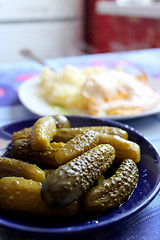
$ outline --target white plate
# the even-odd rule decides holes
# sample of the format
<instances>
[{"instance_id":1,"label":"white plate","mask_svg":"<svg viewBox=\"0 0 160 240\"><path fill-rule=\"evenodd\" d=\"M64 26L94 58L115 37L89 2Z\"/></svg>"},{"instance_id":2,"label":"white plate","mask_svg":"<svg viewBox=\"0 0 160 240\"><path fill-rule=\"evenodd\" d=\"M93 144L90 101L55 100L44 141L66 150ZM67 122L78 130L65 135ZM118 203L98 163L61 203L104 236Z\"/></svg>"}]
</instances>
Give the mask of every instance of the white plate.
<instances>
[{"instance_id":1,"label":"white plate","mask_svg":"<svg viewBox=\"0 0 160 240\"><path fill-rule=\"evenodd\" d=\"M33 113L39 116L52 115L59 114L70 115L74 115L64 108L57 106L51 106L45 101L41 98L37 96L36 95L37 88L38 84L41 80L39 75L28 80L21 84L18 90L18 95L21 102L25 107ZM106 115L105 118L108 119L120 120L121 119L129 119L147 116L158 113L160 112L160 103L155 106L155 107L151 109L137 114L123 115ZM160 93L160 83L153 79L149 79L149 83L152 88L156 89L156 91Z\"/></svg>"}]
</instances>

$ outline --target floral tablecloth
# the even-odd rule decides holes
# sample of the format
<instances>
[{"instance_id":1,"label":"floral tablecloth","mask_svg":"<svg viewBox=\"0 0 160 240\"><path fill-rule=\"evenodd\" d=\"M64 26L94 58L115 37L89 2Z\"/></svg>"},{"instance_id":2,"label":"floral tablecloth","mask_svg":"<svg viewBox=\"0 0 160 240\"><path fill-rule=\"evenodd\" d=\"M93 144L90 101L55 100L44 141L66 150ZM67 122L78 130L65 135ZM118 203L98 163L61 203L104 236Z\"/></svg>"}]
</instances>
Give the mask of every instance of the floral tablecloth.
<instances>
[{"instance_id":1,"label":"floral tablecloth","mask_svg":"<svg viewBox=\"0 0 160 240\"><path fill-rule=\"evenodd\" d=\"M61 69L67 64L72 64L78 67L95 66L105 66L111 68L118 66L124 69L128 69L133 72L144 71L148 76L160 81L160 49L147 49L145 50L133 51L92 55L46 60L47 64L57 70ZM39 74L42 71L43 67L37 63L30 61L25 61L25 62L0 65L0 127L9 123L11 123L20 120L36 116L26 109L21 103L18 98L17 91L21 83L34 76ZM78 238L90 240L92 239L101 240L139 240L143 239L148 240L160 240L160 192L155 198L145 209L126 221L121 223L115 227L97 233L93 235L88 235ZM150 142L154 144L156 148L160 151L160 113L145 117L120 121L133 127L146 137L147 137ZM30 235L29 236L6 229L2 228L0 230L0 239L8 240L9 239L40 239ZM54 237L49 239L55 239Z\"/></svg>"}]
</instances>

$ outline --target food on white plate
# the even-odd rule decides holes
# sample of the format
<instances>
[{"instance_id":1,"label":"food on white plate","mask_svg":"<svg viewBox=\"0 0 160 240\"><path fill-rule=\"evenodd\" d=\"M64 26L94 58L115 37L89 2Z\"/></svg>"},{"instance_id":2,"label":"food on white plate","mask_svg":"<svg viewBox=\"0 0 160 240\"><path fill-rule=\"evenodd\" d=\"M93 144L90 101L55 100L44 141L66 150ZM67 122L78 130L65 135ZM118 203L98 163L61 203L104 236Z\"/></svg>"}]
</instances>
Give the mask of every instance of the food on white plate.
<instances>
[{"instance_id":1,"label":"food on white plate","mask_svg":"<svg viewBox=\"0 0 160 240\"><path fill-rule=\"evenodd\" d=\"M81 69L75 67L71 65L67 65L59 72L55 72L47 67L42 71L40 83L38 85L36 94L45 100L50 105L55 105L63 107L73 114L91 115L95 116L118 115L116 114L125 115L136 114L153 108L160 100L160 96L149 84L146 75L136 76L125 72L119 69L108 69L101 67L93 67Z\"/></svg>"}]
</instances>

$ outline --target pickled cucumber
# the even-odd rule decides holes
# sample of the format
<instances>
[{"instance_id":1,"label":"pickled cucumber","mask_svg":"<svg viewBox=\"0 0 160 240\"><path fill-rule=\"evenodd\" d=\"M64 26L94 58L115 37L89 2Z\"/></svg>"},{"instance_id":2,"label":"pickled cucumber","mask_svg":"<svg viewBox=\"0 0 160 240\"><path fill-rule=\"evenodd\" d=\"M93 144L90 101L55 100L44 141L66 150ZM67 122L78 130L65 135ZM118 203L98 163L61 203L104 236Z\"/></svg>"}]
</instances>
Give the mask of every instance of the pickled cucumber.
<instances>
[{"instance_id":1,"label":"pickled cucumber","mask_svg":"<svg viewBox=\"0 0 160 240\"><path fill-rule=\"evenodd\" d=\"M26 139L30 138L30 134L32 129L32 127L28 128L25 128L21 130L14 132L13 131L12 140L13 142L19 139Z\"/></svg>"},{"instance_id":2,"label":"pickled cucumber","mask_svg":"<svg viewBox=\"0 0 160 240\"><path fill-rule=\"evenodd\" d=\"M12 140L13 142L19 139L25 139L30 138L30 134L31 134L32 127L27 127L29 128L25 128L15 132L13 132ZM54 115L53 118L55 120L56 128L68 128L70 127L70 123L68 119L63 115Z\"/></svg>"},{"instance_id":3,"label":"pickled cucumber","mask_svg":"<svg viewBox=\"0 0 160 240\"><path fill-rule=\"evenodd\" d=\"M118 169L114 175L106 180L100 182L100 184L93 187L87 192L83 195L82 202L83 209L87 212L93 213L106 211L118 206L123 202L128 199L131 194L135 188L137 184L139 175L138 173L138 169L136 163L131 159L125 159L120 165Z\"/></svg>"},{"instance_id":4,"label":"pickled cucumber","mask_svg":"<svg viewBox=\"0 0 160 240\"><path fill-rule=\"evenodd\" d=\"M128 138L128 133L124 130L117 127L103 126L87 126L89 127L85 127L67 128L63 128L57 129L56 134L54 138L54 141L61 142L66 142L73 138L74 137L78 134L79 134L86 131L91 130L103 133L105 133L113 135L118 135L123 138L126 139Z\"/></svg>"},{"instance_id":5,"label":"pickled cucumber","mask_svg":"<svg viewBox=\"0 0 160 240\"><path fill-rule=\"evenodd\" d=\"M99 141L99 137L97 132L90 130L89 131L83 132L77 135L69 141L62 147L61 146L60 150L55 153L55 157L56 161L57 162L61 165L76 157L77 157L88 150L98 145Z\"/></svg>"},{"instance_id":6,"label":"pickled cucumber","mask_svg":"<svg viewBox=\"0 0 160 240\"><path fill-rule=\"evenodd\" d=\"M34 124L31 131L30 141L31 143L31 148L36 151L44 151L48 150L51 140L52 140L56 133L56 125L55 120L51 117L46 117L48 116L40 118L39 118Z\"/></svg>"},{"instance_id":7,"label":"pickled cucumber","mask_svg":"<svg viewBox=\"0 0 160 240\"><path fill-rule=\"evenodd\" d=\"M56 128L69 128L70 127L70 123L68 119L66 119L68 118L63 115L54 115L53 117L55 120L56 124Z\"/></svg>"},{"instance_id":8,"label":"pickled cucumber","mask_svg":"<svg viewBox=\"0 0 160 240\"><path fill-rule=\"evenodd\" d=\"M5 210L23 214L37 216L66 216L73 215L77 214L79 207L77 202L74 202L61 209L54 209L48 208L42 199L40 194L41 190L42 183L33 181L34 180L29 180L19 177L4 177L0 179L0 208Z\"/></svg>"},{"instance_id":9,"label":"pickled cucumber","mask_svg":"<svg viewBox=\"0 0 160 240\"><path fill-rule=\"evenodd\" d=\"M119 136L115 135L110 135L102 133L98 133L99 135L99 143L101 144L105 144L107 143L111 145L115 148L116 152L115 160L118 164L122 162L123 159L129 158L135 161L135 163L138 163L140 160L140 146L136 143L132 141L127 140Z\"/></svg>"},{"instance_id":10,"label":"pickled cucumber","mask_svg":"<svg viewBox=\"0 0 160 240\"><path fill-rule=\"evenodd\" d=\"M38 182L43 182L45 178L45 172L34 164L31 164L27 162L22 162L24 161L9 158L5 157L0 157L0 178L7 176L12 176L23 177L27 179L31 179Z\"/></svg>"},{"instance_id":11,"label":"pickled cucumber","mask_svg":"<svg viewBox=\"0 0 160 240\"><path fill-rule=\"evenodd\" d=\"M35 163L34 162L41 165L41 164L48 168L54 168L59 166L55 159L55 154L63 145L64 147L64 143L51 143L47 151L42 151L44 152L39 151L35 151L31 148L30 141L29 139L21 139L14 141L11 147L10 153L12 158L21 159L19 160L27 161L31 163Z\"/></svg>"},{"instance_id":12,"label":"pickled cucumber","mask_svg":"<svg viewBox=\"0 0 160 240\"><path fill-rule=\"evenodd\" d=\"M111 145L107 144L102 144L95 147L86 152L74 159L61 166L56 170L52 173L48 175L42 185L41 195L46 204L50 207L54 208L58 207L62 207L78 199L85 192L89 189L100 176L102 174L109 168L113 161L115 156L115 150Z\"/></svg>"}]
</instances>

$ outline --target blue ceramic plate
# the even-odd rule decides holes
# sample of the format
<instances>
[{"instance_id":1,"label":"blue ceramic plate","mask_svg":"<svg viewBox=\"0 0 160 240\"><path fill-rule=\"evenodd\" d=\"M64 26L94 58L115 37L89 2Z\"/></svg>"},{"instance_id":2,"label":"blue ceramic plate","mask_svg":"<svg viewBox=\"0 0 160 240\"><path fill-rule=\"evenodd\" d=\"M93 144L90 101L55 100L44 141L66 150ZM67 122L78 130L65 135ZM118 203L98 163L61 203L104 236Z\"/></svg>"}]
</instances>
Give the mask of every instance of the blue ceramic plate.
<instances>
[{"instance_id":1,"label":"blue ceramic plate","mask_svg":"<svg viewBox=\"0 0 160 240\"><path fill-rule=\"evenodd\" d=\"M129 139L136 142L140 145L141 149L141 160L139 164L138 163L139 175L140 175L138 185L130 199L128 200L118 208L106 214L90 218L70 219L58 222L57 217L55 222L52 217L52 220L44 219L25 218L16 216L14 214L3 212L0 213L0 226L7 227L12 229L35 234L55 236L64 237L70 236L75 234L79 235L80 234L92 233L95 231L106 229L112 225L116 225L119 221L123 221L132 216L141 210L150 203L151 200L155 197L159 190L160 184L160 174L159 155L157 151L151 143L141 135L132 128L128 126L114 121L108 120L103 120L92 118L86 117L70 116L69 119L71 123L72 127L78 126L101 125L107 125L119 127L128 131ZM4 150L6 145L11 142L12 134L13 132L29 126L33 125L36 119L30 119L11 124L0 128L0 142L1 154L9 154Z\"/></svg>"}]
</instances>

